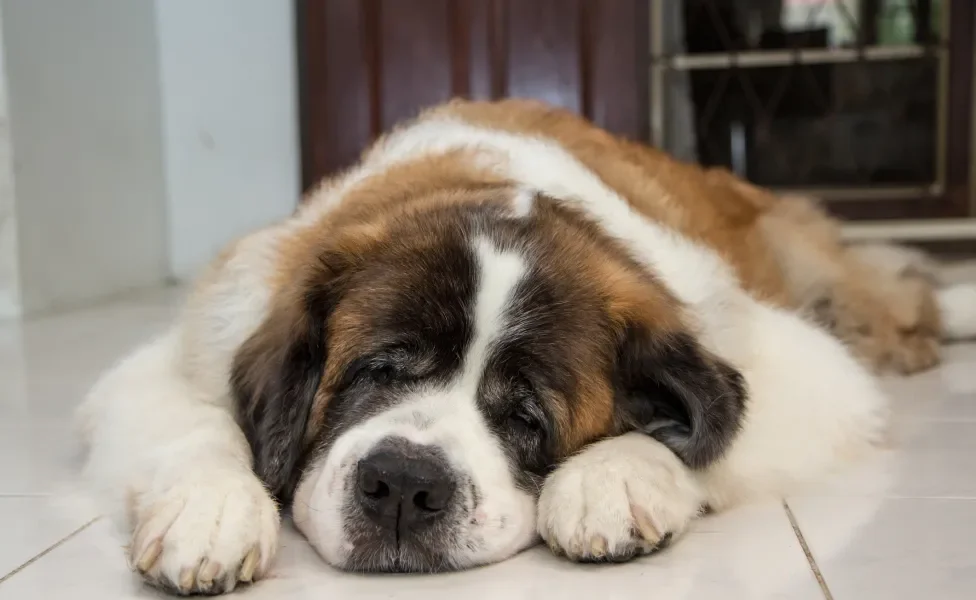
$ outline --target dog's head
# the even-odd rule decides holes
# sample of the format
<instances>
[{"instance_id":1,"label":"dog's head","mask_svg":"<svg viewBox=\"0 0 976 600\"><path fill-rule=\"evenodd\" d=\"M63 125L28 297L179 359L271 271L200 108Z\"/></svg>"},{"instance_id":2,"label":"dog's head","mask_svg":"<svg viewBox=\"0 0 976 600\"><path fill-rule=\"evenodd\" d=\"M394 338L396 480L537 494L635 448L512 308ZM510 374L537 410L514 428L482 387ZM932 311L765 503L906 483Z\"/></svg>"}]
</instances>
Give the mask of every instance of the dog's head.
<instances>
[{"instance_id":1,"label":"dog's head","mask_svg":"<svg viewBox=\"0 0 976 600\"><path fill-rule=\"evenodd\" d=\"M501 187L494 189L437 195L384 216L360 219L319 236L274 299L268 318L237 354L232 375L240 421L252 447L256 472L283 503L292 507L296 524L328 562L343 568L373 571L426 571L462 568L504 559L535 541L535 502L544 479L560 462L596 439L640 429L667 445L691 467L701 467L719 457L738 427L744 394L739 373L702 348L684 324L681 306L659 282L583 216L553 200Z\"/></svg>"}]
</instances>

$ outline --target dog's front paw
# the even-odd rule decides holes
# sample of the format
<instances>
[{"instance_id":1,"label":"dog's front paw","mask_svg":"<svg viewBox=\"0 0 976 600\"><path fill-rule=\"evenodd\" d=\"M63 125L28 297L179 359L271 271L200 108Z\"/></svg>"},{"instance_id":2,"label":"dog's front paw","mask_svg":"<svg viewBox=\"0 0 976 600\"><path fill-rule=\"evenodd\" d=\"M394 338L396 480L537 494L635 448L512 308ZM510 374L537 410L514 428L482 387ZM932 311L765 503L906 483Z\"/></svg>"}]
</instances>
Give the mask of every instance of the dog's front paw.
<instances>
[{"instance_id":1,"label":"dog's front paw","mask_svg":"<svg viewBox=\"0 0 976 600\"><path fill-rule=\"evenodd\" d=\"M661 549L675 536L679 535L701 511L702 495L699 487L685 465L667 448L647 435L633 433L596 443L562 465L547 478L539 501L538 528L540 534L554 552L578 561L623 561Z\"/></svg>"},{"instance_id":2,"label":"dog's front paw","mask_svg":"<svg viewBox=\"0 0 976 600\"><path fill-rule=\"evenodd\" d=\"M249 472L208 473L206 478L191 477L162 491L144 493L133 498L134 533L129 549L130 564L151 584L179 594L218 594L232 591L239 582L250 582L265 573L277 548L279 521L277 507L261 483Z\"/></svg>"}]
</instances>

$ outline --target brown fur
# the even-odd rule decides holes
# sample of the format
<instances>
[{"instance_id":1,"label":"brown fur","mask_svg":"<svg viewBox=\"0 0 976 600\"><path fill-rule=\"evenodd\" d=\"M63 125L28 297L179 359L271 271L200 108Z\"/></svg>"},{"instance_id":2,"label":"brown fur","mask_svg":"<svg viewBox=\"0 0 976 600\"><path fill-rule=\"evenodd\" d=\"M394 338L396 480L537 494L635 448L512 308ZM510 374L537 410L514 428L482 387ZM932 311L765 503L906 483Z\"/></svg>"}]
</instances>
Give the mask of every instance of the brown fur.
<instances>
[{"instance_id":1,"label":"brown fur","mask_svg":"<svg viewBox=\"0 0 976 600\"><path fill-rule=\"evenodd\" d=\"M466 168L459 154L414 161L363 182L350 191L344 203L316 225L294 235L281 247L283 269L278 271L276 295L270 317L242 349L238 360L255 365L247 384L259 388L275 378L280 357L273 356L291 344L290 338L309 327L302 308L311 287L322 287L348 272L354 276L328 321L327 360L305 430L309 441L322 427L333 394L350 363L383 341L371 339L373 316L388 311L401 291L423 285L426 274L420 260L398 261L399 271L375 266L375 257L421 255L441 247L457 216L444 209L460 205L507 205L517 190ZM685 331L679 302L591 222L545 198L538 198L534 234L539 240L535 252L546 255L537 263L546 269L544 276L564 283L574 296L564 301L573 305L562 324L562 339L555 345L573 349L574 392L571 397L557 390L544 391L549 412L556 417L560 455L566 455L614 430L613 391L608 377L615 357L608 354L625 327L636 322L664 336ZM322 260L323 255L343 261L341 267ZM517 235L503 229L493 232L496 236ZM361 277L354 274L366 268Z\"/></svg>"},{"instance_id":2,"label":"brown fur","mask_svg":"<svg viewBox=\"0 0 976 600\"><path fill-rule=\"evenodd\" d=\"M886 270L843 244L837 223L810 199L799 197L776 198L768 192L737 180L734 185L748 194L778 201L762 217L761 229L787 280L793 306L803 311L848 345L861 360L879 372L890 370L906 374L930 368L939 362L941 326L932 282L913 271L897 272Z\"/></svg>"},{"instance_id":3,"label":"brown fur","mask_svg":"<svg viewBox=\"0 0 976 600\"><path fill-rule=\"evenodd\" d=\"M643 215L713 249L733 268L745 290L766 303L807 312L845 342L872 367L910 372L932 366L938 359L938 317L930 284L922 278L879 271L844 249L833 222L809 200L778 197L722 171L683 163L651 148L614 137L573 114L532 101L511 100L493 103L453 102L428 112L426 116L445 114L493 129L539 135L555 140ZM506 205L518 191L515 185L479 167L468 151L422 156L369 176L344 190L341 203L285 236L278 248L277 266L270 284L274 292L270 317L241 349L235 367L235 380L253 401L241 410L259 412L264 390L282 378L281 372L298 337L319 326L328 352L302 427L308 443L323 426L332 396L349 364L370 347L371 319L389 307L398 292L424 283L423 260L403 260L392 270L369 269L369 280L350 285L324 323L317 323L306 314L309 297L370 265L376 256L421 256L438 248L452 229L452 207ZM540 197L536 203L534 227L548 278L566 283L573 296L557 346L572 348L573 395L547 389L546 401L557 422L560 453L568 454L616 428L611 373L615 357L607 353L634 324L662 340L689 338L679 301L591 222L559 204ZM341 175L323 182L311 195L324 196L349 182ZM715 362L696 348L702 364Z\"/></svg>"},{"instance_id":4,"label":"brown fur","mask_svg":"<svg viewBox=\"0 0 976 600\"><path fill-rule=\"evenodd\" d=\"M788 296L780 270L770 259L764 241L756 229L763 207L737 193L722 179L712 179L701 167L678 161L652 148L617 138L572 113L534 101L507 100L495 103L455 102L434 110L456 115L472 123L501 130L542 135L557 141L644 215L714 249L733 266L744 286L756 296L773 303L787 303Z\"/></svg>"},{"instance_id":5,"label":"brown fur","mask_svg":"<svg viewBox=\"0 0 976 600\"><path fill-rule=\"evenodd\" d=\"M744 288L763 301L807 312L851 347L864 362L876 370L912 373L938 364L940 323L932 285L918 274L885 272L849 251L842 245L836 223L806 198L781 199L720 169L708 169L675 160L660 151L615 137L571 113L535 101L509 100L495 103L455 102L433 111L453 114L476 124L509 131L542 135L556 140L643 214L713 248L734 268Z\"/></svg>"}]
</instances>

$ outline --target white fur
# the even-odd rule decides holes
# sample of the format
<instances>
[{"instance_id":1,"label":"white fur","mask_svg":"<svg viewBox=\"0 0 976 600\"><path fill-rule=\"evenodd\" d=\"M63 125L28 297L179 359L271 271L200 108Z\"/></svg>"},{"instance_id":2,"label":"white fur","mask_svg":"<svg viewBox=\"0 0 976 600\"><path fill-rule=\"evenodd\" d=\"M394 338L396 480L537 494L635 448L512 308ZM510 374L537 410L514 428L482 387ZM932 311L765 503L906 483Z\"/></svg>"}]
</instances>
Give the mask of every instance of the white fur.
<instances>
[{"instance_id":1,"label":"white fur","mask_svg":"<svg viewBox=\"0 0 976 600\"><path fill-rule=\"evenodd\" d=\"M941 314L944 336L949 339L966 339L976 337L976 283L950 285L937 291L937 300Z\"/></svg>"},{"instance_id":2,"label":"white fur","mask_svg":"<svg viewBox=\"0 0 976 600\"><path fill-rule=\"evenodd\" d=\"M534 208L536 191L529 189L519 189L513 199L513 215L520 218L525 217L531 214Z\"/></svg>"},{"instance_id":3,"label":"white fur","mask_svg":"<svg viewBox=\"0 0 976 600\"><path fill-rule=\"evenodd\" d=\"M707 342L722 346L724 355L734 354L741 346L738 316L745 305L754 304L741 289L727 265L713 252L686 239L675 232L643 217L593 173L552 140L484 129L449 119L434 119L394 133L367 155L363 169L372 172L379 172L419 154L445 152L461 148L478 149L480 163L523 187L575 204L584 209L611 234L626 244L650 269L654 270L680 299L694 308L692 316L702 320L701 332L708 337Z\"/></svg>"},{"instance_id":4,"label":"white fur","mask_svg":"<svg viewBox=\"0 0 976 600\"><path fill-rule=\"evenodd\" d=\"M761 496L782 496L819 479L865 450L881 436L887 404L872 378L837 341L795 315L759 303L744 292L729 267L715 253L643 217L583 165L552 140L488 130L439 117L399 131L368 153L362 165L320 191L293 220L242 239L204 278L173 331L118 365L97 384L82 412L93 445L88 472L100 488L131 510L130 530L138 532L132 558L139 563L154 540L161 540L161 553L147 568L149 577L180 583L192 573L191 589L203 589L198 570L202 559L221 566L220 577L233 577L255 547L259 550L258 574L268 567L278 530L272 503L251 471L251 459L244 437L232 418L228 382L233 354L267 315L268 279L275 267L278 240L327 215L359 181L420 154L463 148L477 151L479 162L524 189L532 189L578 206L633 252L684 303L703 344L742 372L750 395L742 428L725 457L703 472L690 471L657 442L631 435L593 445L560 467L547 481L537 515L531 497L514 486L506 461L474 404L475 390L491 340L505 327L502 309L526 267L518 255L499 252L482 240L476 245L481 271L475 341L464 360L464 372L451 386L425 391L347 432L301 483L295 502L296 522L326 560L339 564L350 553L339 519L346 471L378 440L390 434L441 446L455 465L471 473L487 496L468 534L477 549L455 549L457 567L503 559L533 541L535 525L554 547L580 558L600 535L611 549L622 542L627 520L645 514L659 535L681 532L703 503L718 508ZM512 211L522 217L533 209L532 195L517 195ZM432 423L428 428L417 427L416 413Z\"/></svg>"},{"instance_id":5,"label":"white fur","mask_svg":"<svg viewBox=\"0 0 976 600\"><path fill-rule=\"evenodd\" d=\"M496 251L486 240L478 239L474 246L480 269L479 286L475 303L474 336L465 356L461 373L445 387L433 387L419 392L388 410L356 426L338 438L325 460L312 467L297 491L294 511L296 524L322 556L332 564L343 564L349 556L351 548L344 531L343 507L351 495L349 471L380 441L389 437L402 437L416 444L437 446L456 470L467 475L479 490L481 501L473 522L463 523L456 536L465 543L451 550L448 555L456 567L463 567L502 560L535 541L535 508L533 498L515 485L504 452L488 429L477 406L477 391L492 344L506 328L505 315L513 291L526 271L523 261L517 254Z\"/></svg>"},{"instance_id":6,"label":"white fur","mask_svg":"<svg viewBox=\"0 0 976 600\"><path fill-rule=\"evenodd\" d=\"M712 251L644 218L599 178L556 143L546 139L483 129L449 119L435 119L396 133L368 156L366 168L386 167L417 153L469 148L480 150L481 164L524 186L577 205L600 223L606 232L627 245L688 307L706 346L743 372L750 398L743 428L724 459L697 475L705 489L704 502L717 508L748 499L783 495L823 478L840 465L861 454L881 438L887 415L887 402L872 376L853 359L841 343L796 315L769 307L749 297L741 288L730 268ZM556 472L585 468L585 460L565 464ZM539 522L558 522L561 516L547 514L540 508ZM600 504L593 510L612 510L609 502ZM551 504L547 510L562 510L567 504Z\"/></svg>"}]
</instances>

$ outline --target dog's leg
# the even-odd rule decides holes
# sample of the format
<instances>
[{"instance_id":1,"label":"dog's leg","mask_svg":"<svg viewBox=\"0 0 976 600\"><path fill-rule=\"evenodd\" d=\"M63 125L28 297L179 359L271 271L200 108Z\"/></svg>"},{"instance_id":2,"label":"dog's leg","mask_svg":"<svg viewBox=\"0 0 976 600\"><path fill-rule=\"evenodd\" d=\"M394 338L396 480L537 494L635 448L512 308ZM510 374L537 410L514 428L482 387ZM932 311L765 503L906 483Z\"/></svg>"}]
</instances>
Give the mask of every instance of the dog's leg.
<instances>
[{"instance_id":1,"label":"dog's leg","mask_svg":"<svg viewBox=\"0 0 976 600\"><path fill-rule=\"evenodd\" d=\"M91 444L87 473L101 492L106 492L126 515L132 537L128 550L131 566L153 584L180 593L218 593L232 590L238 582L248 582L266 571L276 549L279 523L276 505L252 471L250 449L231 412L230 398L215 398L190 382L180 365L177 335L172 333L143 347L106 374L92 391L81 413Z\"/></svg>"},{"instance_id":2,"label":"dog's leg","mask_svg":"<svg viewBox=\"0 0 976 600\"><path fill-rule=\"evenodd\" d=\"M681 534L702 509L703 494L693 475L675 454L661 443L644 434L631 433L595 443L567 461L547 478L539 502L537 530L553 551L574 560L591 561L621 561L665 547L672 538Z\"/></svg>"},{"instance_id":3,"label":"dog's leg","mask_svg":"<svg viewBox=\"0 0 976 600\"><path fill-rule=\"evenodd\" d=\"M928 282L934 296L941 325L932 333L933 337L949 340L970 339L976 337L976 283L961 281L952 276L952 266L940 263L921 250L893 244L865 244L849 246L848 254L863 264L880 270L899 280L920 278ZM903 290L894 290L894 295L902 296Z\"/></svg>"}]
</instances>

